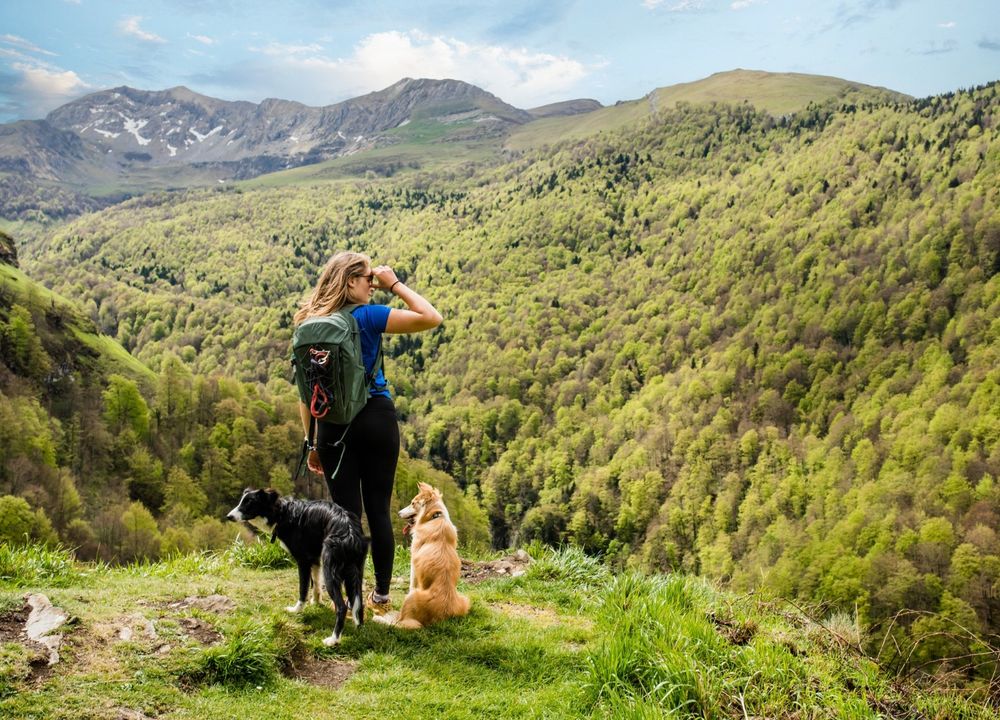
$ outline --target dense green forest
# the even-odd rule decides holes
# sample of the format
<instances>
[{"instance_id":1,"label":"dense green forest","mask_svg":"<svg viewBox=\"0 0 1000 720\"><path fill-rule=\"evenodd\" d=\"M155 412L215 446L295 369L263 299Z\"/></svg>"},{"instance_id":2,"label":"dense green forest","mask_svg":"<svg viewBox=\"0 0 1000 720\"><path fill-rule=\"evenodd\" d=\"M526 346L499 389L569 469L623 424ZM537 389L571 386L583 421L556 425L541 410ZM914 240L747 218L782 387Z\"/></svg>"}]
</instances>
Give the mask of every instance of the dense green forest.
<instances>
[{"instance_id":1,"label":"dense green forest","mask_svg":"<svg viewBox=\"0 0 1000 720\"><path fill-rule=\"evenodd\" d=\"M165 500L171 477L216 505L225 494L215 471L239 486L282 476L296 438L286 357L292 310L331 251L356 248L392 265L444 313L439 331L389 340L387 366L403 416L405 449L450 474L488 516L493 545L571 542L620 564L703 574L738 589L759 588L853 612L866 627L891 635L893 646L914 665L940 657L965 657L946 666L988 679L997 658L971 638L1000 634L1000 184L997 84L908 103L816 106L778 119L745 105L677 105L627 128L518 154L504 164L376 181L145 195L28 239L23 262L31 275L79 303L98 330L114 337L159 374L146 428L132 426L132 450L102 453L101 484L122 476L157 477ZM196 388L185 405L171 406L175 383ZM138 495L146 509L170 513L162 498Z\"/></svg>"},{"instance_id":2,"label":"dense green forest","mask_svg":"<svg viewBox=\"0 0 1000 720\"><path fill-rule=\"evenodd\" d=\"M0 541L18 544L29 542L73 547L78 558L126 562L229 547L239 530L223 521L245 487L271 487L313 498L327 494L321 479L308 474L293 479L303 433L291 398L261 385L219 375L195 376L176 356L166 352L155 375L105 336L72 304L41 287L11 265L0 265L0 484ZM396 502L408 503L421 479L441 486L464 522L465 536L472 546L488 544L485 522L479 509L460 495L450 478L417 462L404 460L397 477Z\"/></svg>"}]
</instances>

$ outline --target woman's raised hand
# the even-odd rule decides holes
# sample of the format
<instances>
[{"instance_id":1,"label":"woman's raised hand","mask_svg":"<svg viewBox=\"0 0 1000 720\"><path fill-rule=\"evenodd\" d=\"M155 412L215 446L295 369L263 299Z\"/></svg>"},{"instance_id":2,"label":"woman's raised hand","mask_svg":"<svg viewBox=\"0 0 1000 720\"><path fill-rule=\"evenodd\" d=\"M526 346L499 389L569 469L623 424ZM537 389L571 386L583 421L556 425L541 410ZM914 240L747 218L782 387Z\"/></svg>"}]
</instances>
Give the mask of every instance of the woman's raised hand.
<instances>
[{"instance_id":1,"label":"woman's raised hand","mask_svg":"<svg viewBox=\"0 0 1000 720\"><path fill-rule=\"evenodd\" d=\"M398 279L395 273L390 266L385 265L381 265L374 268L372 271L377 281L377 288L388 290Z\"/></svg>"}]
</instances>

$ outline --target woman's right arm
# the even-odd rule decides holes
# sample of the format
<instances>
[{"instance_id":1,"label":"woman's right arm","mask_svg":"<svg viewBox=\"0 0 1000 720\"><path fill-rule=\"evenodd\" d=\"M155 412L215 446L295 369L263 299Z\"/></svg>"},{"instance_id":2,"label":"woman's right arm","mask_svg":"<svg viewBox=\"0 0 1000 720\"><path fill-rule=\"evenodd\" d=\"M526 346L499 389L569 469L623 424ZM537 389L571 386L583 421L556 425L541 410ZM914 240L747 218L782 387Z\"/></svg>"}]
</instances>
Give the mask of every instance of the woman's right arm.
<instances>
[{"instance_id":1,"label":"woman's right arm","mask_svg":"<svg viewBox=\"0 0 1000 720\"><path fill-rule=\"evenodd\" d=\"M409 309L404 310L395 308L391 309L386 323L385 332L392 334L413 333L431 329L441 324L442 317L432 304L415 291L409 288L397 278L393 270L387 266L378 266L373 271L379 282L379 287L389 290L403 300Z\"/></svg>"}]
</instances>

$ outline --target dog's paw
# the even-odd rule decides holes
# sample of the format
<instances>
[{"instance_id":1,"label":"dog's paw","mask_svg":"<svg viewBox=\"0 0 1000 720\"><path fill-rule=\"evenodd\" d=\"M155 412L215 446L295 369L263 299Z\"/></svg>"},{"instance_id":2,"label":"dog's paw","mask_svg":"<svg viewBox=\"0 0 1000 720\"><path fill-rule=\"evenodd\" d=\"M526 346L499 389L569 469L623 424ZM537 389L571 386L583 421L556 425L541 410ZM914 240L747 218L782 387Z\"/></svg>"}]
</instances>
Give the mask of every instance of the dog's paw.
<instances>
[{"instance_id":1,"label":"dog's paw","mask_svg":"<svg viewBox=\"0 0 1000 720\"><path fill-rule=\"evenodd\" d=\"M394 625L398 621L399 613L394 611L380 615L373 615L371 619L375 622L388 625Z\"/></svg>"},{"instance_id":2,"label":"dog's paw","mask_svg":"<svg viewBox=\"0 0 1000 720\"><path fill-rule=\"evenodd\" d=\"M286 611L290 613L300 613L304 606L304 602L298 601L295 605L286 607Z\"/></svg>"},{"instance_id":3,"label":"dog's paw","mask_svg":"<svg viewBox=\"0 0 1000 720\"><path fill-rule=\"evenodd\" d=\"M335 635L331 635L330 637L324 638L322 642L326 646L330 647L338 645L340 641L340 637Z\"/></svg>"}]
</instances>

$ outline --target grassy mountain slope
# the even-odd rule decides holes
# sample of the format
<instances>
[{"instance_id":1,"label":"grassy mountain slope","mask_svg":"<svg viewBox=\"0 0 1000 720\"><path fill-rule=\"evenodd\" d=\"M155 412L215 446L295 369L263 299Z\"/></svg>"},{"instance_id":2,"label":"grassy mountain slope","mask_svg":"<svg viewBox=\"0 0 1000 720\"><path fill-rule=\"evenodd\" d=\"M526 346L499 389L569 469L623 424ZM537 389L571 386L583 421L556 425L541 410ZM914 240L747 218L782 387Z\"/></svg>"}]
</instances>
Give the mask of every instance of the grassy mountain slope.
<instances>
[{"instance_id":1,"label":"grassy mountain slope","mask_svg":"<svg viewBox=\"0 0 1000 720\"><path fill-rule=\"evenodd\" d=\"M507 147L518 151L566 140L578 140L598 133L616 130L659 110L668 110L680 102L703 104L714 102L736 104L748 102L761 111L777 116L803 110L811 103L855 104L905 101L909 97L892 91L825 76L743 70L735 70L716 74L700 80L656 89L643 99L621 103L583 115L543 119L514 130L506 142Z\"/></svg>"},{"instance_id":2,"label":"grassy mountain slope","mask_svg":"<svg viewBox=\"0 0 1000 720\"><path fill-rule=\"evenodd\" d=\"M115 570L67 565L52 553L35 557L52 572L27 571L21 554L0 555L0 567L26 569L0 582L0 712L10 720L145 717L216 719L238 715L246 720L309 717L408 718L416 714L447 718L513 718L646 717L983 718L996 717L981 693L964 700L941 689L925 690L860 653L858 631L848 617L811 619L799 609L778 602L720 592L703 582L678 576L612 575L595 561L577 552L539 551L520 577L483 573L459 583L474 603L469 616L409 634L368 621L360 630L349 625L338 648L325 648L319 641L331 631L333 613L326 607L311 607L296 617L282 611L296 591L293 568L257 569L262 556L239 546L224 554L195 556ZM50 670L29 665L36 650L18 641L12 627L27 591L42 591L74 618L65 631L61 663ZM398 579L391 594L397 604L405 591L405 578ZM398 561L404 568L408 557L401 548Z\"/></svg>"},{"instance_id":3,"label":"grassy mountain slope","mask_svg":"<svg viewBox=\"0 0 1000 720\"><path fill-rule=\"evenodd\" d=\"M50 395L59 395L61 378L80 372L84 383L115 373L123 374L139 382L152 385L153 373L110 338L99 333L93 323L75 305L29 277L18 268L8 264L0 263L0 313L9 313L12 306L17 305L27 310L31 316L40 320L35 327L46 353L58 367L52 375L43 379Z\"/></svg>"}]
</instances>

